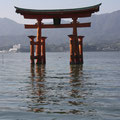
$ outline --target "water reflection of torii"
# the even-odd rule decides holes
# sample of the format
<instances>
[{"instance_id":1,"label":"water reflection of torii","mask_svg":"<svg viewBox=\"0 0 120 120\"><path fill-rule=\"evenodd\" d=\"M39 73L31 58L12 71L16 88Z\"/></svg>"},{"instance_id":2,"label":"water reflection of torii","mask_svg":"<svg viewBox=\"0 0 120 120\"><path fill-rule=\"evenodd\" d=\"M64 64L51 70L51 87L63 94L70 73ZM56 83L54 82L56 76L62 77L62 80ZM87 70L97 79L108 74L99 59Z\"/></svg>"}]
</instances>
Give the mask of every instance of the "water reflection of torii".
<instances>
[{"instance_id":1,"label":"water reflection of torii","mask_svg":"<svg viewBox=\"0 0 120 120\"><path fill-rule=\"evenodd\" d=\"M71 110L70 109L70 113L75 114L84 114L95 111L93 108L91 110L91 104L93 103L90 103L89 99L89 95L91 95L91 94L90 90L91 92L90 88L89 90L85 83L86 79L90 78L87 76L86 78L86 75L83 71L83 66L81 65L71 65L70 68L70 77L71 75L70 84L71 88L70 97L68 103L73 106ZM77 105L77 109L76 107ZM70 99L71 98L73 99Z\"/></svg>"},{"instance_id":2,"label":"water reflection of torii","mask_svg":"<svg viewBox=\"0 0 120 120\"><path fill-rule=\"evenodd\" d=\"M71 79L70 79L71 93L71 97L75 98L82 97L80 94L80 88L84 87L83 86L82 81L83 83L84 78L83 73L83 66L81 65L71 65L70 68L70 73ZM73 102L69 101L70 103L74 105L77 104L76 101L71 101Z\"/></svg>"},{"instance_id":3,"label":"water reflection of torii","mask_svg":"<svg viewBox=\"0 0 120 120\"><path fill-rule=\"evenodd\" d=\"M64 94L65 99L60 98L59 95L55 94L57 100L55 104L58 104L59 106L59 100L61 101L67 101L68 105L67 103L66 106L70 106L72 105L74 107L70 107L69 110L66 110L65 108L64 113L67 113L78 114L84 111L78 108L81 106L82 106L86 105L87 106L83 109L86 110L86 107L90 105L85 101L87 99L90 92L90 91L86 89L84 85L84 81L86 76L83 73L83 66L79 65L70 65L70 71L69 75L70 75L69 83L64 86L69 86L69 89L66 90L63 86L63 89L65 93L67 92L70 94L66 97L65 97L66 95ZM29 106L30 110L36 112L48 112L52 108L47 108L50 104L55 103L51 100L55 100L51 98L55 96L50 96L49 92L51 92L52 91L48 91L48 86L49 86L47 82L48 77L46 77L46 70L44 65L35 65L37 66L31 65L31 80L32 88L31 99L32 103ZM60 109L58 111L60 112L64 110ZM51 90L54 90L54 86L53 89ZM50 99L47 98L51 97ZM54 104L53 107L54 109ZM77 109L76 107L77 105ZM49 100L51 101L48 101Z\"/></svg>"},{"instance_id":4,"label":"water reflection of torii","mask_svg":"<svg viewBox=\"0 0 120 120\"><path fill-rule=\"evenodd\" d=\"M42 92L40 88L44 87L44 83L43 85L45 78L44 80L45 74L45 66L43 65L36 65L38 66L31 65L31 75L33 86L33 88L38 87L39 89L38 90L40 91L37 92L39 96L43 93ZM34 83L36 83L37 86L34 87ZM35 71L36 71L36 72L35 73Z\"/></svg>"},{"instance_id":5,"label":"water reflection of torii","mask_svg":"<svg viewBox=\"0 0 120 120\"><path fill-rule=\"evenodd\" d=\"M31 65L31 78L32 86L33 94L36 95L37 98L32 99L35 100L39 103L43 103L44 100L45 102L45 84L44 86L45 78L45 66L43 65L35 65L37 66ZM37 108L32 108L31 107L32 111L39 112L37 111L42 112L44 111L43 106L42 108L38 108L38 106L35 107Z\"/></svg>"}]
</instances>

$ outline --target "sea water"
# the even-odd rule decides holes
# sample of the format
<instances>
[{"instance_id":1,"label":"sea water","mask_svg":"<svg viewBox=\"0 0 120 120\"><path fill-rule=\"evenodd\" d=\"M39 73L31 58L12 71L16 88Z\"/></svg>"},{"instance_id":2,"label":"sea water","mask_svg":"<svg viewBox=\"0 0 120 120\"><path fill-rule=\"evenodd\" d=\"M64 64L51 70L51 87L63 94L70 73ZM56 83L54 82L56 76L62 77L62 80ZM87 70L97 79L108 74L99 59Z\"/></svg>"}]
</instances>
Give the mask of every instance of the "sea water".
<instances>
[{"instance_id":1,"label":"sea water","mask_svg":"<svg viewBox=\"0 0 120 120\"><path fill-rule=\"evenodd\" d=\"M47 57L46 65L37 66L37 65L34 66L30 64L30 53L0 53L0 120L60 120L120 120L120 52L84 52L84 66L78 65L69 65L69 52L65 52L58 53L47 53L46 57Z\"/></svg>"}]
</instances>

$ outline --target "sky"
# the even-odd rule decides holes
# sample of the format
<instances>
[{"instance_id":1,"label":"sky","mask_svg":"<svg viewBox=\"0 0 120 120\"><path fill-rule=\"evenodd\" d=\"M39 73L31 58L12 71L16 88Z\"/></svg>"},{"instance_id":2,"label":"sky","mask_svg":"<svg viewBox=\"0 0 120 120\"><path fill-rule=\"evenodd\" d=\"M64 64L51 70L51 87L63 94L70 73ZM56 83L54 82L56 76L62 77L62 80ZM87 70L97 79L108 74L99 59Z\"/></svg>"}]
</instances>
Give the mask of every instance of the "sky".
<instances>
[{"instance_id":1,"label":"sky","mask_svg":"<svg viewBox=\"0 0 120 120\"><path fill-rule=\"evenodd\" d=\"M8 18L13 20L19 23L23 23L21 24L28 23L32 22L34 21L26 20L19 14L15 13L15 9L14 6L21 7L21 8L36 9L59 9L76 8L85 7L95 5L101 3L102 3L102 7L101 5L100 10L98 13L95 14L100 14L109 13L119 10L120 10L120 0L0 0L0 18Z\"/></svg>"}]
</instances>

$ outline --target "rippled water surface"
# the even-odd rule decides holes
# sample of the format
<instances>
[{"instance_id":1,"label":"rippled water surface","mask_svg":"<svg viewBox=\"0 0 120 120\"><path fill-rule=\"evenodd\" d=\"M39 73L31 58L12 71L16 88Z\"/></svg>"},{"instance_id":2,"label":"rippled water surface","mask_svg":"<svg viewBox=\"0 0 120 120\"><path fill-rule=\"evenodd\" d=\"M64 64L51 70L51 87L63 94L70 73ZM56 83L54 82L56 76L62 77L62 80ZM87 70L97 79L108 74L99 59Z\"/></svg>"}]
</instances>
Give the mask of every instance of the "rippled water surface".
<instances>
[{"instance_id":1,"label":"rippled water surface","mask_svg":"<svg viewBox=\"0 0 120 120\"><path fill-rule=\"evenodd\" d=\"M47 62L46 66L30 66L29 53L0 53L0 119L3 120L63 120L120 120L120 52L84 52L84 66L77 65L77 66L73 65L69 65L69 52L67 53L47 53Z\"/></svg>"}]
</instances>

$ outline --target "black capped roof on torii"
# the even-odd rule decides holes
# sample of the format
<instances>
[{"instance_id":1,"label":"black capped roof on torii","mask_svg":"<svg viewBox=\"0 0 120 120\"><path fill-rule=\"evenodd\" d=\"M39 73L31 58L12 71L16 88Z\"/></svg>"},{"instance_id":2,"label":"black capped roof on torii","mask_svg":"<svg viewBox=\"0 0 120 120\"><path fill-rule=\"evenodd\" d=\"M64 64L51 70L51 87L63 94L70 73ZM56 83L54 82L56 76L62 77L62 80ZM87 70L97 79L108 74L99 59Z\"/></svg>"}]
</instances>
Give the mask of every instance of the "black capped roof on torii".
<instances>
[{"instance_id":1,"label":"black capped roof on torii","mask_svg":"<svg viewBox=\"0 0 120 120\"><path fill-rule=\"evenodd\" d=\"M80 14L82 15L83 14L90 14L90 15L95 12L98 12L99 10L99 6L100 8L101 3L93 6L92 6L80 8L65 9L51 9L45 10L31 9L27 9L23 8L15 7L16 9L16 13L18 13L24 16L25 18L25 15L35 15L38 17L38 16L42 18L53 18L54 16L56 17L65 18L63 17L67 18L68 16L68 19L71 15L71 17L75 15L79 17L81 17ZM31 16L27 17L29 18Z\"/></svg>"}]
</instances>

